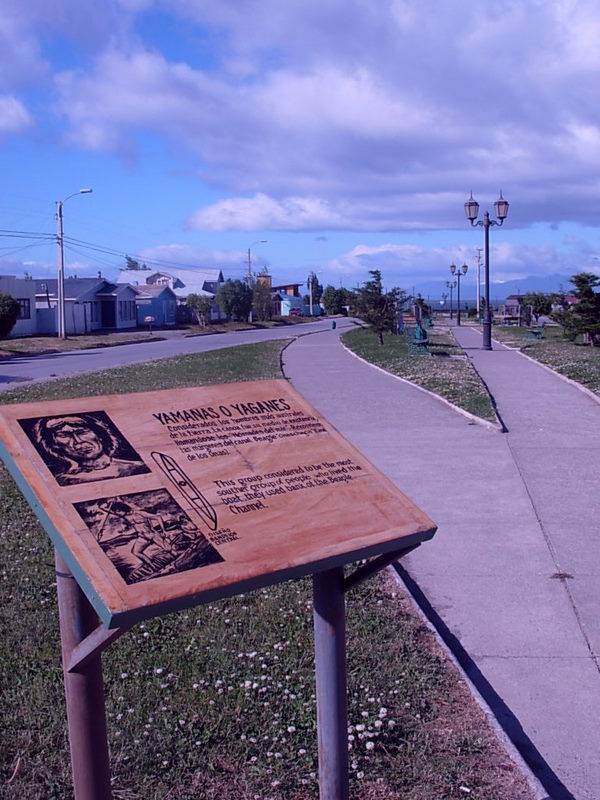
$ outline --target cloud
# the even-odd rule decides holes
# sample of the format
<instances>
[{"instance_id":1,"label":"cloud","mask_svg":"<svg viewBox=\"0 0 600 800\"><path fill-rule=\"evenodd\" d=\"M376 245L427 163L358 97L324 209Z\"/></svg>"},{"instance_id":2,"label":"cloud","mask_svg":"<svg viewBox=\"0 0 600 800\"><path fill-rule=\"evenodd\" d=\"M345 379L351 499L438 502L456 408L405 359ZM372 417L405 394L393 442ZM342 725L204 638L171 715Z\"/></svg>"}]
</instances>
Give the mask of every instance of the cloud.
<instances>
[{"instance_id":1,"label":"cloud","mask_svg":"<svg viewBox=\"0 0 600 800\"><path fill-rule=\"evenodd\" d=\"M188 225L191 229L214 231L239 230L282 230L287 231L337 229L346 227L343 216L332 208L328 202L314 198L285 198L279 201L262 194L250 198L238 198L220 201L197 211L189 218Z\"/></svg>"},{"instance_id":2,"label":"cloud","mask_svg":"<svg viewBox=\"0 0 600 800\"><path fill-rule=\"evenodd\" d=\"M139 260L154 269L163 269L168 270L168 266L188 268L216 268L240 273L246 269L247 259L247 251L218 249L192 246L183 244L172 243L145 248L139 253Z\"/></svg>"},{"instance_id":3,"label":"cloud","mask_svg":"<svg viewBox=\"0 0 600 800\"><path fill-rule=\"evenodd\" d=\"M89 0L30 1L6 0L10 11L0 32L14 68L3 90L50 71L47 40L66 38L73 49L65 63L56 59L47 108L58 111L67 143L88 151L116 154L132 163L145 133L159 137L205 185L225 198L190 213L189 226L206 230L344 230L375 231L448 229L464 226L463 204L471 187L483 206L493 203L500 187L511 204L510 225L526 227L540 220L557 223L564 219L595 225L600 215L600 120L596 101L600 52L593 44L600 35L600 16L593 0L507 0L500 10L490 5L473 7L468 14L457 13L457 5L397 0L374 4L359 0L202 0L114 0L98 5ZM161 21L177 27L178 41L157 30Z\"/></svg>"},{"instance_id":4,"label":"cloud","mask_svg":"<svg viewBox=\"0 0 600 800\"><path fill-rule=\"evenodd\" d=\"M18 99L11 95L0 96L0 134L5 133L17 133L22 131L31 126L33 122L31 115L22 103Z\"/></svg>"},{"instance_id":5,"label":"cloud","mask_svg":"<svg viewBox=\"0 0 600 800\"><path fill-rule=\"evenodd\" d=\"M450 276L449 265L453 263L460 265L467 262L468 272L464 282L474 284L477 270L477 257L476 246L464 243L453 247L435 247L385 243L377 245L359 245L331 260L324 267L328 274L342 278L346 285L358 284L367 279L369 270L380 269L387 285L406 286L410 284L439 280L441 287ZM499 241L490 243L491 281L495 283L532 276L542 276L550 274L574 274L584 269L594 272L599 271L593 259L593 250L586 242L573 241L565 251L550 245L525 245ZM483 276L483 260L481 270Z\"/></svg>"}]
</instances>

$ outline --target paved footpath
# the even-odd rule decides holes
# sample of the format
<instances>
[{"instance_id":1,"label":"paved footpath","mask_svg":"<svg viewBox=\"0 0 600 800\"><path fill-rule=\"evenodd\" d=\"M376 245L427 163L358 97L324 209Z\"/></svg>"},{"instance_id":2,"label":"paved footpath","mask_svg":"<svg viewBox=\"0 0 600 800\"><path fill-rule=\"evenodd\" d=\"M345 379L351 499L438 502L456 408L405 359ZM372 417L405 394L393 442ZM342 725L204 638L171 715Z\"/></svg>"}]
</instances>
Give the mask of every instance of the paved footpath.
<instances>
[{"instance_id":1,"label":"paved footpath","mask_svg":"<svg viewBox=\"0 0 600 800\"><path fill-rule=\"evenodd\" d=\"M463 665L542 782L547 796L553 800L600 800L600 541L598 521L600 509L600 404L544 368L494 342L494 351L481 351L481 335L466 326L456 330L457 337L495 397L507 434L475 424L437 399L362 362L342 348L337 336L349 321L330 330L298 338L283 354L285 374L302 394L439 525L435 538L402 561L414 590L454 646Z\"/></svg>"}]
</instances>

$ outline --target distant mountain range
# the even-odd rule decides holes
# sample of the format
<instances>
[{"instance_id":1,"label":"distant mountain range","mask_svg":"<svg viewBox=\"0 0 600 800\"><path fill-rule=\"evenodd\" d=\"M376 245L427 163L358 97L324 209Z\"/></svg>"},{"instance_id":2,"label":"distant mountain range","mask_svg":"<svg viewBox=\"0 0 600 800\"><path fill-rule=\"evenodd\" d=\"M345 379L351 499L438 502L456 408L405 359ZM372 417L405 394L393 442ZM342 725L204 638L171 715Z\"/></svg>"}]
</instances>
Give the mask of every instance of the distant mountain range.
<instances>
[{"instance_id":1,"label":"distant mountain range","mask_svg":"<svg viewBox=\"0 0 600 800\"><path fill-rule=\"evenodd\" d=\"M490 288L490 299L496 302L503 302L510 294L525 294L529 292L542 292L547 293L559 291L561 288L568 291L571 286L570 281L570 275L553 274L542 276L532 276L521 279L502 282L491 281ZM442 292L449 293L444 280L423 282L419 284L415 282L414 292L421 295L426 301L429 297L431 302L437 302L441 297ZM461 284L461 306L463 301L476 301L476 288L470 275L468 284L464 278ZM483 281L484 273L482 268L481 275L481 294L483 297L485 291ZM456 289L453 289L453 299L456 303ZM412 293L413 287L405 287Z\"/></svg>"}]
</instances>

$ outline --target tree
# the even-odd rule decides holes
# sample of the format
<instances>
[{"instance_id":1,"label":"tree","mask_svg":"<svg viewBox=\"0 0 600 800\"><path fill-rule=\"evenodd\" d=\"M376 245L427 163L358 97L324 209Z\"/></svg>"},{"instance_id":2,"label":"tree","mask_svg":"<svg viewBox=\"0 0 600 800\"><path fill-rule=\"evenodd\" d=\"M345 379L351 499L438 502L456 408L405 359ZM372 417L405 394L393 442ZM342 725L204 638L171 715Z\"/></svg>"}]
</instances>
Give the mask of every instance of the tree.
<instances>
[{"instance_id":1,"label":"tree","mask_svg":"<svg viewBox=\"0 0 600 800\"><path fill-rule=\"evenodd\" d=\"M212 303L210 297L192 293L187 296L186 305L192 310L196 317L200 327L205 327L209 318Z\"/></svg>"},{"instance_id":2,"label":"tree","mask_svg":"<svg viewBox=\"0 0 600 800\"><path fill-rule=\"evenodd\" d=\"M20 305L11 295L0 293L0 338L4 338L8 337L18 318L20 313Z\"/></svg>"},{"instance_id":3,"label":"tree","mask_svg":"<svg viewBox=\"0 0 600 800\"><path fill-rule=\"evenodd\" d=\"M593 273L581 272L571 277L571 282L576 289L572 293L575 302L571 303L563 292L555 298L560 306L553 316L563 327L565 337L573 341L581 334L593 346L600 344L600 292L595 291L600 285L600 277Z\"/></svg>"},{"instance_id":4,"label":"tree","mask_svg":"<svg viewBox=\"0 0 600 800\"><path fill-rule=\"evenodd\" d=\"M534 317L537 326L540 315L549 315L552 310L552 296L541 292L530 292L518 297L520 307L524 310L528 325L532 314Z\"/></svg>"},{"instance_id":5,"label":"tree","mask_svg":"<svg viewBox=\"0 0 600 800\"><path fill-rule=\"evenodd\" d=\"M252 308L252 289L245 283L239 280L229 279L221 284L217 290L216 299L218 305L228 318L247 319Z\"/></svg>"},{"instance_id":6,"label":"tree","mask_svg":"<svg viewBox=\"0 0 600 800\"><path fill-rule=\"evenodd\" d=\"M252 307L253 313L258 321L267 321L271 319L272 314L271 291L270 286L264 281L258 280L253 287L252 300Z\"/></svg>"},{"instance_id":7,"label":"tree","mask_svg":"<svg viewBox=\"0 0 600 800\"><path fill-rule=\"evenodd\" d=\"M328 285L323 291L320 299L327 314L340 314L343 312L346 298L345 291L343 288L337 289L333 285Z\"/></svg>"},{"instance_id":8,"label":"tree","mask_svg":"<svg viewBox=\"0 0 600 800\"><path fill-rule=\"evenodd\" d=\"M131 270L141 270L140 262L127 255L125 257L126 265L126 269Z\"/></svg>"},{"instance_id":9,"label":"tree","mask_svg":"<svg viewBox=\"0 0 600 800\"><path fill-rule=\"evenodd\" d=\"M371 280L367 281L358 291L358 311L359 317L369 324L377 334L379 344L383 346L383 331L395 330L398 308L404 305L408 298L407 294L402 289L395 287L385 293L383 289L380 270L370 270Z\"/></svg>"},{"instance_id":10,"label":"tree","mask_svg":"<svg viewBox=\"0 0 600 800\"><path fill-rule=\"evenodd\" d=\"M308 301L310 304L311 288L312 286L312 301L313 305L319 305L323 292L323 286L319 282L316 274L311 271L308 276L307 280L308 296Z\"/></svg>"},{"instance_id":11,"label":"tree","mask_svg":"<svg viewBox=\"0 0 600 800\"><path fill-rule=\"evenodd\" d=\"M126 265L126 269L131 270L137 271L142 270L147 270L149 269L144 262L141 266L139 261L127 255L125 257Z\"/></svg>"}]
</instances>

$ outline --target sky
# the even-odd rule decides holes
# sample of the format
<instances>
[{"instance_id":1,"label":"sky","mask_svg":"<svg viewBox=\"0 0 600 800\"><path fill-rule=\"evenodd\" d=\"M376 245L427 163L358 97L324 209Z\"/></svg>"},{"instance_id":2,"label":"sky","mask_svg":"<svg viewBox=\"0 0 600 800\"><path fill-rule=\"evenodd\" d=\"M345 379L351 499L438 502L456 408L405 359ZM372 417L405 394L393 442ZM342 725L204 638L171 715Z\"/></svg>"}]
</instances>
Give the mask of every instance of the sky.
<instances>
[{"instance_id":1,"label":"sky","mask_svg":"<svg viewBox=\"0 0 600 800\"><path fill-rule=\"evenodd\" d=\"M385 287L445 286L451 262L470 266L462 290L474 287L479 247L484 247L484 230L470 227L463 208L471 193L494 221L494 203L501 191L511 207L504 225L490 228L490 284L532 276L571 275L580 271L600 272L600 11L596 0L519 0L482 4L451 0L8 0L0 4L0 275L50 277L57 273L56 202L64 200L65 275L116 277L128 254L151 267L220 267L226 278L245 278L249 261L253 274L267 268L275 283L305 282L310 271L325 285L357 287L379 268Z\"/></svg>"}]
</instances>

